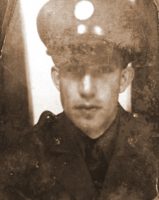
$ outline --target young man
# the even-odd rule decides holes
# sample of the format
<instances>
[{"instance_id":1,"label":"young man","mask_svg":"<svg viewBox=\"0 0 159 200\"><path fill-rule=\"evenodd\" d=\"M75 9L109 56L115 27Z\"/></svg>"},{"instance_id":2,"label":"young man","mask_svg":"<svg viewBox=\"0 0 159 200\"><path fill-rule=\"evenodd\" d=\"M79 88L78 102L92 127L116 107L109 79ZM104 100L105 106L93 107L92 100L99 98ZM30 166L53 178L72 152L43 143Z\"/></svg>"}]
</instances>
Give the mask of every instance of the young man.
<instances>
[{"instance_id":1,"label":"young man","mask_svg":"<svg viewBox=\"0 0 159 200\"><path fill-rule=\"evenodd\" d=\"M18 144L21 146L12 158L11 162L8 157L6 162L8 175L6 185L6 174L1 182L5 182L1 187L3 199L15 199L50 200L54 199L61 200L136 200L152 200L157 196L158 188L158 181L157 162L151 148L151 127L140 117L136 118L122 109L118 103L118 99L119 93L123 92L132 81L134 76L133 65L149 65L153 63L154 57L152 51L156 51L157 31L157 20L156 9L153 3L149 0L132 1L130 0L71 0L67 1L63 0L50 0L41 10L38 17L37 22L39 34L47 49L48 54L52 57L55 64L52 70L52 77L55 84L61 95L61 101L63 106L64 112L56 116L48 112L43 113L38 123L31 132Z\"/></svg>"}]
</instances>

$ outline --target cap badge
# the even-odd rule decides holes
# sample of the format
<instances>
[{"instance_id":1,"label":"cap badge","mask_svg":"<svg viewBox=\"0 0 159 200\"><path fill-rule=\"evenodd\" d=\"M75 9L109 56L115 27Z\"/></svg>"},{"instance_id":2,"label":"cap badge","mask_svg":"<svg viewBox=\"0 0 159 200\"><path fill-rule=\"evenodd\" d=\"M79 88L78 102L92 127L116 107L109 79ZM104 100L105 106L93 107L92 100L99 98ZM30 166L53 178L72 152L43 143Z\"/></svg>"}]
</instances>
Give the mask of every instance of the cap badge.
<instances>
[{"instance_id":1,"label":"cap badge","mask_svg":"<svg viewBox=\"0 0 159 200\"><path fill-rule=\"evenodd\" d=\"M83 1L79 1L75 6L74 14L77 19L80 20L86 20L88 19L93 15L94 11L94 6L92 2L85 0L81 0Z\"/></svg>"}]
</instances>

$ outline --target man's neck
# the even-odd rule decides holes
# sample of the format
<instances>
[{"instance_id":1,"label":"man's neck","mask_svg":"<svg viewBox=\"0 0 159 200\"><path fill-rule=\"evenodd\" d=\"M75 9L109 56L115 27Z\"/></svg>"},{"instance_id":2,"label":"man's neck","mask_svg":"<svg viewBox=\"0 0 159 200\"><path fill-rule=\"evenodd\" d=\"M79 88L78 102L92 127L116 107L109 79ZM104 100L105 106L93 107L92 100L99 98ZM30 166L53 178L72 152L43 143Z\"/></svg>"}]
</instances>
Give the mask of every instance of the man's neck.
<instances>
[{"instance_id":1,"label":"man's neck","mask_svg":"<svg viewBox=\"0 0 159 200\"><path fill-rule=\"evenodd\" d=\"M109 119L110 120L106 122L103 127L101 127L100 131L99 129L97 130L91 131L93 130L87 130L85 133L88 137L92 139L96 139L103 135L109 128L115 120L117 116L117 113L118 109L114 112L114 116L113 114Z\"/></svg>"}]
</instances>

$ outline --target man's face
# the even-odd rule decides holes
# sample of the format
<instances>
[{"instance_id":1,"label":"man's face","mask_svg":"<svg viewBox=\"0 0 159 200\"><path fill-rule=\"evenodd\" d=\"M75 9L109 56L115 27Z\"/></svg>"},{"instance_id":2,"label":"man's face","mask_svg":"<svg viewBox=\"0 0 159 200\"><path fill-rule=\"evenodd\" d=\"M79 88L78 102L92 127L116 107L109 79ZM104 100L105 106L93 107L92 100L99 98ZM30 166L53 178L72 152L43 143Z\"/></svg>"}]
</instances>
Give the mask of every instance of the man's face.
<instances>
[{"instance_id":1,"label":"man's face","mask_svg":"<svg viewBox=\"0 0 159 200\"><path fill-rule=\"evenodd\" d=\"M88 59L81 59L80 62L72 62L68 64L61 66L53 70L55 83L60 91L62 105L65 112L69 119L81 130L90 137L95 138L104 132L110 125L114 119L116 115L118 102L118 97L119 93L125 89L126 85L124 82L125 78L124 70L122 68L121 63L115 64L114 61L108 65L105 64L105 59L95 64L95 60L93 58L93 62Z\"/></svg>"}]
</instances>

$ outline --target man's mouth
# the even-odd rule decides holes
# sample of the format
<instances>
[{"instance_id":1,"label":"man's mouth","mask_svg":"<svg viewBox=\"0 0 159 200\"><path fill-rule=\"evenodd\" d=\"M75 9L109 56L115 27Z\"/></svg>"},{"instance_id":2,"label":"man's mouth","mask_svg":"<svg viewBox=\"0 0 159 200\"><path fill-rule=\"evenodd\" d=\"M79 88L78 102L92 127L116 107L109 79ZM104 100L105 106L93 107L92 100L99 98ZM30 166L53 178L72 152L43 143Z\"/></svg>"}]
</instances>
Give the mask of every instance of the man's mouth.
<instances>
[{"instance_id":1,"label":"man's mouth","mask_svg":"<svg viewBox=\"0 0 159 200\"><path fill-rule=\"evenodd\" d=\"M83 112L89 113L90 111L90 113L93 112L97 111L97 110L101 109L101 107L97 105L87 104L81 104L76 106L75 105L75 109L79 110Z\"/></svg>"}]
</instances>

